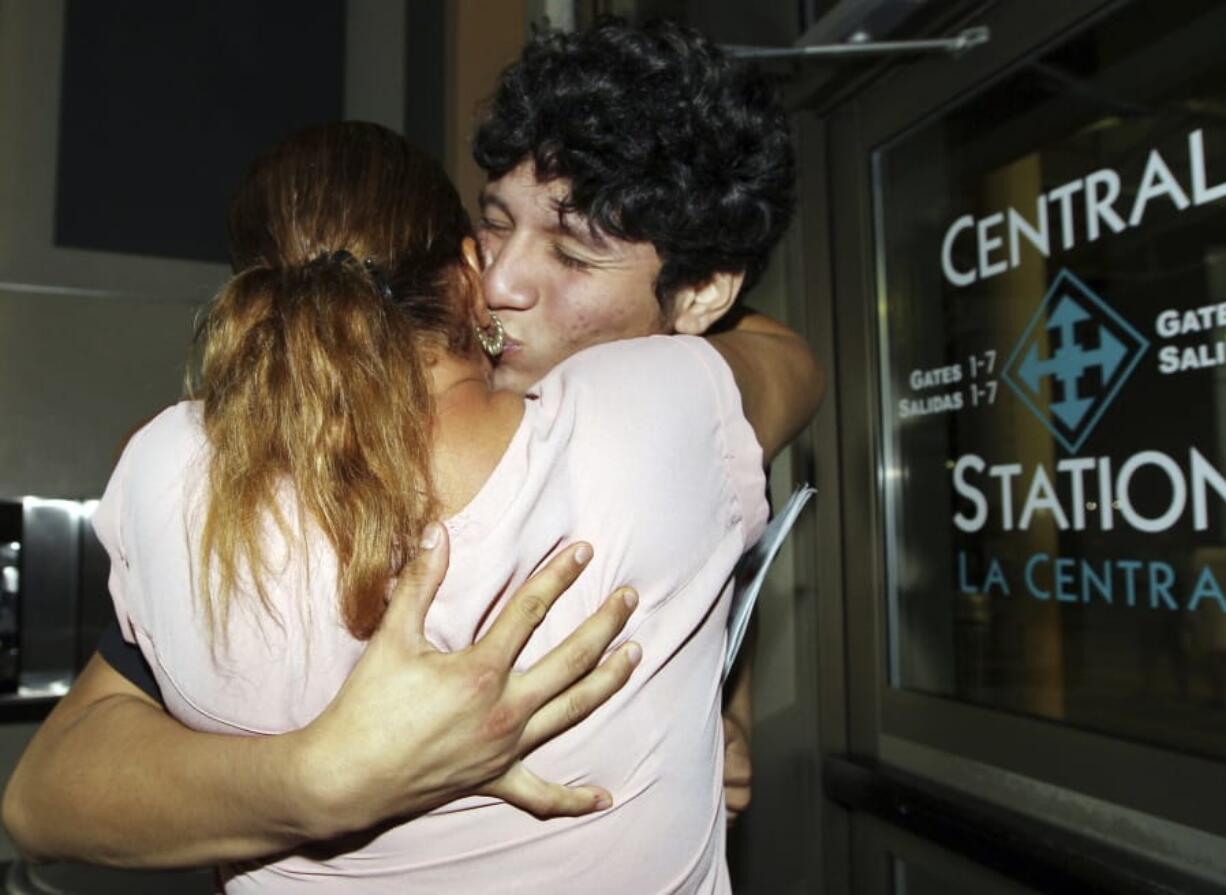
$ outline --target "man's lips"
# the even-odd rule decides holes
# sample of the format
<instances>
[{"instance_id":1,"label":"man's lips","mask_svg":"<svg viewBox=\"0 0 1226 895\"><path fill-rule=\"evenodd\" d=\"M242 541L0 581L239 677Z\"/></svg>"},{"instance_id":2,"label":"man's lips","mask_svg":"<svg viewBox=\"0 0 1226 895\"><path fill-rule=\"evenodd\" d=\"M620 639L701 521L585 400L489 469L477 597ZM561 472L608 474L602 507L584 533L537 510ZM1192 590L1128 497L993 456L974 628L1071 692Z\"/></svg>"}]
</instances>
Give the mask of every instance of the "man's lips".
<instances>
[{"instance_id":1,"label":"man's lips","mask_svg":"<svg viewBox=\"0 0 1226 895\"><path fill-rule=\"evenodd\" d=\"M502 351L500 354L500 360L504 359L519 352L522 347L522 343L512 337L504 335L504 343Z\"/></svg>"}]
</instances>

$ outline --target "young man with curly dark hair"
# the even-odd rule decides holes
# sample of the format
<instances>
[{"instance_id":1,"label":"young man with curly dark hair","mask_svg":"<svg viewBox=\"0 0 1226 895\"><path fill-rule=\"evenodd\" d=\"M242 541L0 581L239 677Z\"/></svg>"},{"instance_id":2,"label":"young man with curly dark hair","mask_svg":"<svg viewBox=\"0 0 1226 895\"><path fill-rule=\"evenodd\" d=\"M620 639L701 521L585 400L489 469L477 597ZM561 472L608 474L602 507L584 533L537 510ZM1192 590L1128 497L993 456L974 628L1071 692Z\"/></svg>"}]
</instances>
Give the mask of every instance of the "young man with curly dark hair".
<instances>
[{"instance_id":1,"label":"young man with curly dark hair","mask_svg":"<svg viewBox=\"0 0 1226 895\"><path fill-rule=\"evenodd\" d=\"M506 343L496 375L499 386L525 391L553 365L590 344L656 333L702 333L728 316L738 297L758 279L791 214L794 163L785 115L762 76L729 60L696 33L667 23L638 29L607 20L583 35L539 35L505 74L475 140L475 157L488 174L479 229L489 306L501 317ZM22 828L24 844L42 856L127 866L178 866L230 861L283 851L332 829L339 794L305 783L304 754L361 755L339 730L265 737L219 737L188 730L169 717L122 656L117 636L109 653L102 648L42 729L20 766L21 785L6 792L5 820ZM362 662L379 670L353 676L334 702L350 712L380 705L390 684L405 701L449 706L439 717L422 715L411 729L389 731L387 753L367 770L371 787L395 778L404 789L399 817L482 788L472 783L478 773L505 798L541 816L584 813L607 804L599 791L548 784L530 777L518 763L527 735L492 744L484 718L491 705L474 705L472 676L496 674L505 687L514 652L492 659L476 652L427 657L411 632L379 632ZM598 656L627 620L621 599L566 640L557 663L528 673L541 693L563 693L543 706L518 706L513 721L538 737L574 725L622 685L631 671L625 663L606 663L586 678L584 656ZM747 703L736 698L726 721L729 809L739 811L748 797ZM401 586L422 614L442 573L436 561ZM546 607L578 569L551 570L523 600ZM739 315L735 327L787 339L795 334L756 315ZM540 616L507 612L521 646ZM413 770L427 752L438 772L415 782Z\"/></svg>"},{"instance_id":2,"label":"young man with curly dark hair","mask_svg":"<svg viewBox=\"0 0 1226 895\"><path fill-rule=\"evenodd\" d=\"M479 239L484 253L486 300L506 329L506 346L495 372L497 385L523 391L571 353L598 342L665 332L701 334L725 318L740 296L757 282L793 211L794 161L787 117L764 76L752 67L734 62L694 31L661 20L638 29L609 18L587 32L540 34L504 74L474 140L474 157L490 178L480 197ZM750 795L750 661L742 660L728 693L725 715L725 791L730 818L746 808ZM761 317L740 315L738 327L774 326Z\"/></svg>"}]
</instances>

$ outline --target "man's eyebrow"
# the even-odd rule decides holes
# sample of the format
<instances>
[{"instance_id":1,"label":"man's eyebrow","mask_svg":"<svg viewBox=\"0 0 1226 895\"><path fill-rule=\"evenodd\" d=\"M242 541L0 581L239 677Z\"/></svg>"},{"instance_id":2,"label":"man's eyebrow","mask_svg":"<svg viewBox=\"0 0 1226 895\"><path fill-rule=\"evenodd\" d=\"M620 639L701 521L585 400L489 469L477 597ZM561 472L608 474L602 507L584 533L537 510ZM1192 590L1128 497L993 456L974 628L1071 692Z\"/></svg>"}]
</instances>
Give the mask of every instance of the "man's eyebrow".
<instances>
[{"instance_id":1,"label":"man's eyebrow","mask_svg":"<svg viewBox=\"0 0 1226 895\"><path fill-rule=\"evenodd\" d=\"M608 240L600 230L585 217L570 209L562 202L554 202L557 215L556 231L563 235L568 236L599 251L609 251L612 247Z\"/></svg>"},{"instance_id":2,"label":"man's eyebrow","mask_svg":"<svg viewBox=\"0 0 1226 895\"><path fill-rule=\"evenodd\" d=\"M478 205L482 211L490 207L493 207L511 217L510 210L503 200L486 189L482 189L478 196Z\"/></svg>"}]
</instances>

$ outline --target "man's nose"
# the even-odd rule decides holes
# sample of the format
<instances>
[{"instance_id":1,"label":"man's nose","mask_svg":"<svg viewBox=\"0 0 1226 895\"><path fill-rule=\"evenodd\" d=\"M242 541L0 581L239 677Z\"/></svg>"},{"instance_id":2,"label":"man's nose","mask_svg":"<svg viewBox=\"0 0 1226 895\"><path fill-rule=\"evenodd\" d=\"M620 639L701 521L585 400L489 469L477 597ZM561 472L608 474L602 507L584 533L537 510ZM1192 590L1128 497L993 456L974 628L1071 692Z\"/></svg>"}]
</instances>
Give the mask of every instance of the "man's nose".
<instances>
[{"instance_id":1,"label":"man's nose","mask_svg":"<svg viewBox=\"0 0 1226 895\"><path fill-rule=\"evenodd\" d=\"M531 308L537 301L537 291L532 273L532 266L521 246L512 238L502 243L487 265L483 274L487 305L493 310L511 309L524 310Z\"/></svg>"}]
</instances>

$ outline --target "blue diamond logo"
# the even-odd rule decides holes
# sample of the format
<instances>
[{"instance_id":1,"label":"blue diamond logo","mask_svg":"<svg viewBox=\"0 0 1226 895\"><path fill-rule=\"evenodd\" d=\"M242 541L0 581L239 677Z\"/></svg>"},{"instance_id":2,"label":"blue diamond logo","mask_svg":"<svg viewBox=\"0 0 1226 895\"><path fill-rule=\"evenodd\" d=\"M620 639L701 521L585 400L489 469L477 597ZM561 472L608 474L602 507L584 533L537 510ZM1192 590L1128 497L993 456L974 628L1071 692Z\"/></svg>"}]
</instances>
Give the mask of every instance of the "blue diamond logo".
<instances>
[{"instance_id":1,"label":"blue diamond logo","mask_svg":"<svg viewBox=\"0 0 1226 895\"><path fill-rule=\"evenodd\" d=\"M1146 338L1068 270L1061 270L1014 348L1002 371L1002 378L1067 451L1074 454L1082 446L1150 346Z\"/></svg>"}]
</instances>

